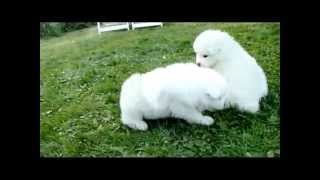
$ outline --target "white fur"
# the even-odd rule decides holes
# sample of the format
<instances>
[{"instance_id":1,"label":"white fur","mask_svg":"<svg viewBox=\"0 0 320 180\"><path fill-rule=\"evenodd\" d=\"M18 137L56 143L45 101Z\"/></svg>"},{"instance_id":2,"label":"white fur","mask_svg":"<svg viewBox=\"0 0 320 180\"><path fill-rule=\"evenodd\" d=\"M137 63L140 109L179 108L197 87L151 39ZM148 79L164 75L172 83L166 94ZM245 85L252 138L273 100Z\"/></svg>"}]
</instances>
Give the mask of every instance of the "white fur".
<instances>
[{"instance_id":1,"label":"white fur","mask_svg":"<svg viewBox=\"0 0 320 180\"><path fill-rule=\"evenodd\" d=\"M213 70L206 68L201 68L192 63L178 63L162 68L158 68L150 72L143 74L135 74L130 77L123 83L120 96L121 119L122 123L134 129L143 130L147 130L148 127L143 118L148 119L158 119L168 117L173 117L183 119L190 123L195 123L205 125L211 125L215 121L211 117L200 114L205 110L224 109L224 98L227 86L226 82L222 76Z\"/></svg>"},{"instance_id":2,"label":"white fur","mask_svg":"<svg viewBox=\"0 0 320 180\"><path fill-rule=\"evenodd\" d=\"M194 40L193 48L196 54L196 63L201 66L213 69L220 73L226 80L228 82L229 90L226 101L229 106L236 106L239 110L255 113L259 110L259 100L268 93L266 77L261 67L257 63L255 59L251 56L227 33L216 30L208 30L199 34L195 41Z\"/></svg>"}]
</instances>

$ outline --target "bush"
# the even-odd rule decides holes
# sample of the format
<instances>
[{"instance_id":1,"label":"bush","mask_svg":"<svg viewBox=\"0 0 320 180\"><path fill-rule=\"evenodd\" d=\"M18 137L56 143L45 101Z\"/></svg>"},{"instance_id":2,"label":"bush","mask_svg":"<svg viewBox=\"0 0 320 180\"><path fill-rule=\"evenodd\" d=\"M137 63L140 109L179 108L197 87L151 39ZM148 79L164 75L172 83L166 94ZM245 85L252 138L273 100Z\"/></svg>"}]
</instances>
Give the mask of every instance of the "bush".
<instances>
[{"instance_id":1,"label":"bush","mask_svg":"<svg viewBox=\"0 0 320 180\"><path fill-rule=\"evenodd\" d=\"M63 33L62 28L63 27L59 24L44 23L40 23L40 38L56 37L59 36Z\"/></svg>"},{"instance_id":2,"label":"bush","mask_svg":"<svg viewBox=\"0 0 320 180\"><path fill-rule=\"evenodd\" d=\"M56 37L60 36L64 33L73 31L89 27L96 24L95 22L82 22L76 23L72 22L64 23L46 23L42 22L41 24L40 22L40 38L45 38Z\"/></svg>"},{"instance_id":3,"label":"bush","mask_svg":"<svg viewBox=\"0 0 320 180\"><path fill-rule=\"evenodd\" d=\"M63 30L64 32L68 32L81 29L89 27L96 24L97 23L89 22L90 23L86 22L82 22L78 23L63 23Z\"/></svg>"}]
</instances>

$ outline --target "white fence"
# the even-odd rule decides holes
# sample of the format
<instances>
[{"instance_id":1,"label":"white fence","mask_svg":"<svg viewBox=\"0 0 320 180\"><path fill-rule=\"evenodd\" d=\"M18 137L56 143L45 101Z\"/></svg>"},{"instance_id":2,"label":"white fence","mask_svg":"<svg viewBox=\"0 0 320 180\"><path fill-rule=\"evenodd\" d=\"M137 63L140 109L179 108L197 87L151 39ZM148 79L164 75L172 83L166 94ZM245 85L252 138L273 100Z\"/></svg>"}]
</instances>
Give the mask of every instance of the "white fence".
<instances>
[{"instance_id":1,"label":"white fence","mask_svg":"<svg viewBox=\"0 0 320 180\"><path fill-rule=\"evenodd\" d=\"M155 26L159 26L163 27L163 23L159 22L132 22L131 25L132 23L132 28L133 30L137 28L148 27Z\"/></svg>"},{"instance_id":2,"label":"white fence","mask_svg":"<svg viewBox=\"0 0 320 180\"><path fill-rule=\"evenodd\" d=\"M99 35L102 32L109 31L120 30L125 29L130 30L130 24L132 28L132 30L138 29L136 28L150 27L155 26L159 26L163 27L163 23L159 22L130 22L132 23L126 22L99 22L97 23L98 31Z\"/></svg>"}]
</instances>

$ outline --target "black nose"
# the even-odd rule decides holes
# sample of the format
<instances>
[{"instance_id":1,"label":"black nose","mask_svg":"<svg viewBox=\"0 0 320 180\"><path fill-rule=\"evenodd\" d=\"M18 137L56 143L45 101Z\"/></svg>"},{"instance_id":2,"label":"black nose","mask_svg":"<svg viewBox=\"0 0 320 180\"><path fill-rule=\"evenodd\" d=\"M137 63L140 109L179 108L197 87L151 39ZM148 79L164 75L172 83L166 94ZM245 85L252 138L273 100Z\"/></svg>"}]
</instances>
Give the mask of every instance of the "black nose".
<instances>
[{"instance_id":1,"label":"black nose","mask_svg":"<svg viewBox=\"0 0 320 180\"><path fill-rule=\"evenodd\" d=\"M199 63L196 63L200 68L201 64Z\"/></svg>"}]
</instances>

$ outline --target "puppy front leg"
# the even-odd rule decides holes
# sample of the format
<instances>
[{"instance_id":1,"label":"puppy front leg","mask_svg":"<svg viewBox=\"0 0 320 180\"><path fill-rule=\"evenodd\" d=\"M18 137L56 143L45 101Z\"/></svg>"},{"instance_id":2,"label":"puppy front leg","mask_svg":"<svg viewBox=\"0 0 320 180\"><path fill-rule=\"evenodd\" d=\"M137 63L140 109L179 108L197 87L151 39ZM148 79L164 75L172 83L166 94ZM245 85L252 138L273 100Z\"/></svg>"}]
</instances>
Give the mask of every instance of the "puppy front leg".
<instances>
[{"instance_id":1,"label":"puppy front leg","mask_svg":"<svg viewBox=\"0 0 320 180\"><path fill-rule=\"evenodd\" d=\"M177 118L180 118L186 120L188 123L193 124L210 125L211 125L214 123L214 119L211 117L202 115L201 112L198 111L194 108L187 106L183 105L179 105L172 108L175 111L172 111L172 115Z\"/></svg>"},{"instance_id":2,"label":"puppy front leg","mask_svg":"<svg viewBox=\"0 0 320 180\"><path fill-rule=\"evenodd\" d=\"M259 110L259 101L251 101L249 102L242 102L238 103L239 110L244 111L251 113L253 113L253 114L258 112Z\"/></svg>"},{"instance_id":3,"label":"puppy front leg","mask_svg":"<svg viewBox=\"0 0 320 180\"><path fill-rule=\"evenodd\" d=\"M122 123L133 129L145 131L149 128L148 127L147 123L143 121L142 114L138 112L134 112L126 111L127 112L122 112L121 119Z\"/></svg>"}]
</instances>

